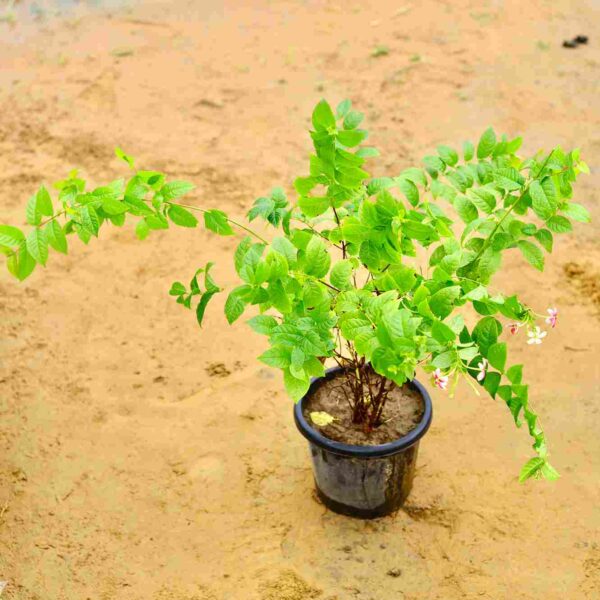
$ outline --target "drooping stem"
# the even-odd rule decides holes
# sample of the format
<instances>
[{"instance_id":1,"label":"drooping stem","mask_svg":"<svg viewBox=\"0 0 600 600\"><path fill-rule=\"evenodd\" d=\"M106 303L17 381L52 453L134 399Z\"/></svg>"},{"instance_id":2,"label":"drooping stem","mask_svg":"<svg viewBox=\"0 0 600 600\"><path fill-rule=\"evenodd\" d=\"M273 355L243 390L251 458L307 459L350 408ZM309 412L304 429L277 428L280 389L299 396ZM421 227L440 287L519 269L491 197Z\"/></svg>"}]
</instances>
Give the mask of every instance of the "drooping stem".
<instances>
[{"instance_id":1,"label":"drooping stem","mask_svg":"<svg viewBox=\"0 0 600 600\"><path fill-rule=\"evenodd\" d=\"M226 217L226 219L228 222L249 233L264 243L266 244L270 243L267 240L251 229L233 219ZM204 209L200 207L189 205L168 201L167 204L174 205L190 210L194 210L198 212L206 213L210 212L209 209Z\"/></svg>"}]
</instances>

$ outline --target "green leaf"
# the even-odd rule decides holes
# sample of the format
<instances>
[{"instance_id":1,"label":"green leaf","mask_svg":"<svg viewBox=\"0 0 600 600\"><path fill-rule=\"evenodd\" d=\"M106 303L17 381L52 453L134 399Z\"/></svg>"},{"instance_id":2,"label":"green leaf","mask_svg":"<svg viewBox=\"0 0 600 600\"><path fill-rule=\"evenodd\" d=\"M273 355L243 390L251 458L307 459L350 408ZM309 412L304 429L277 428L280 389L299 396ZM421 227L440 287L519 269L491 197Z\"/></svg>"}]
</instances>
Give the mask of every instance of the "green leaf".
<instances>
[{"instance_id":1,"label":"green leaf","mask_svg":"<svg viewBox=\"0 0 600 600\"><path fill-rule=\"evenodd\" d=\"M249 326L257 333L266 335L270 335L277 326L278 324L277 320L273 317L268 315L258 315L248 320Z\"/></svg>"},{"instance_id":2,"label":"green leaf","mask_svg":"<svg viewBox=\"0 0 600 600\"><path fill-rule=\"evenodd\" d=\"M437 355L433 360L431 364L435 367L442 369L446 369L450 367L455 364L456 360L456 355L454 350L449 350Z\"/></svg>"},{"instance_id":3,"label":"green leaf","mask_svg":"<svg viewBox=\"0 0 600 600\"><path fill-rule=\"evenodd\" d=\"M290 351L282 346L273 346L258 357L258 360L269 366L276 368L286 368L291 364Z\"/></svg>"},{"instance_id":4,"label":"green leaf","mask_svg":"<svg viewBox=\"0 0 600 600\"><path fill-rule=\"evenodd\" d=\"M469 198L479 210L489 214L494 210L496 203L495 195L488 190L483 188L477 188L475 189L470 189L466 192Z\"/></svg>"},{"instance_id":5,"label":"green leaf","mask_svg":"<svg viewBox=\"0 0 600 600\"><path fill-rule=\"evenodd\" d=\"M273 250L285 257L290 267L294 267L296 263L297 259L297 250L293 244L287 238L283 237L277 237L272 240L271 245L272 250Z\"/></svg>"},{"instance_id":6,"label":"green leaf","mask_svg":"<svg viewBox=\"0 0 600 600\"><path fill-rule=\"evenodd\" d=\"M590 222L590 215L587 209L583 206L579 204L575 203L570 203L565 207L560 210L566 215L572 219L576 221L586 223Z\"/></svg>"},{"instance_id":7,"label":"green leaf","mask_svg":"<svg viewBox=\"0 0 600 600\"><path fill-rule=\"evenodd\" d=\"M464 161L466 162L470 161L473 157L474 155L474 147L472 143L466 140L463 144L463 151Z\"/></svg>"},{"instance_id":8,"label":"green leaf","mask_svg":"<svg viewBox=\"0 0 600 600\"><path fill-rule=\"evenodd\" d=\"M287 368L284 372L284 382L287 393L294 401L299 401L306 393L310 385L310 380L308 377L304 379L299 379L293 376Z\"/></svg>"},{"instance_id":9,"label":"green leaf","mask_svg":"<svg viewBox=\"0 0 600 600\"><path fill-rule=\"evenodd\" d=\"M486 286L479 286L464 295L464 299L474 301L478 301L488 297L488 292Z\"/></svg>"},{"instance_id":10,"label":"green leaf","mask_svg":"<svg viewBox=\"0 0 600 600\"><path fill-rule=\"evenodd\" d=\"M478 272L480 279L485 282L489 281L489 278L499 269L501 265L502 253L492 247L488 247L483 253L479 259Z\"/></svg>"},{"instance_id":11,"label":"green leaf","mask_svg":"<svg viewBox=\"0 0 600 600\"><path fill-rule=\"evenodd\" d=\"M235 322L242 314L245 308L245 302L239 297L243 287L246 290L246 286L241 286L234 289L228 296L226 300L224 309L227 321L231 324Z\"/></svg>"},{"instance_id":12,"label":"green leaf","mask_svg":"<svg viewBox=\"0 0 600 600\"><path fill-rule=\"evenodd\" d=\"M146 239L150 231L148 225L145 220L140 220L137 224L135 230L136 235L138 239L142 240Z\"/></svg>"},{"instance_id":13,"label":"green leaf","mask_svg":"<svg viewBox=\"0 0 600 600\"><path fill-rule=\"evenodd\" d=\"M308 194L319 182L319 179L316 177L299 177L294 180L293 185L299 195L303 196Z\"/></svg>"},{"instance_id":14,"label":"green leaf","mask_svg":"<svg viewBox=\"0 0 600 600\"><path fill-rule=\"evenodd\" d=\"M214 266L214 262L208 262L205 268L204 273L204 278L205 288L207 292L218 292L222 290L214 281L210 273L211 268Z\"/></svg>"},{"instance_id":15,"label":"green leaf","mask_svg":"<svg viewBox=\"0 0 600 600\"><path fill-rule=\"evenodd\" d=\"M353 263L349 258L336 263L331 270L330 277L330 281L332 285L340 290L346 290L352 288L351 276L353 271Z\"/></svg>"},{"instance_id":16,"label":"green leaf","mask_svg":"<svg viewBox=\"0 0 600 600\"><path fill-rule=\"evenodd\" d=\"M126 215L123 213L116 215L112 215L108 217L111 223L117 227L120 227L124 225L126 219Z\"/></svg>"},{"instance_id":17,"label":"green leaf","mask_svg":"<svg viewBox=\"0 0 600 600\"><path fill-rule=\"evenodd\" d=\"M394 265L389 268L380 276L376 278L376 284L379 290L383 291L396 290L403 294L409 291L413 288L416 281L416 274L414 270L404 265Z\"/></svg>"},{"instance_id":18,"label":"green leaf","mask_svg":"<svg viewBox=\"0 0 600 600\"><path fill-rule=\"evenodd\" d=\"M558 479L560 475L546 460L541 469L541 473L544 478L549 481L554 481Z\"/></svg>"},{"instance_id":19,"label":"green leaf","mask_svg":"<svg viewBox=\"0 0 600 600\"><path fill-rule=\"evenodd\" d=\"M53 208L51 199L49 194L47 190L44 186L41 186L38 191L36 197L36 210L42 215L49 216L53 216Z\"/></svg>"},{"instance_id":20,"label":"green leaf","mask_svg":"<svg viewBox=\"0 0 600 600\"><path fill-rule=\"evenodd\" d=\"M425 156L422 160L426 170L432 177L436 177L438 173L443 172L446 166L443 160L442 161L439 157L430 155L431 156Z\"/></svg>"},{"instance_id":21,"label":"green leaf","mask_svg":"<svg viewBox=\"0 0 600 600\"><path fill-rule=\"evenodd\" d=\"M402 230L405 235L410 238L415 239L421 242L425 242L438 239L439 237L435 229L429 225L416 221L408 220L403 222L402 226Z\"/></svg>"},{"instance_id":22,"label":"green leaf","mask_svg":"<svg viewBox=\"0 0 600 600\"><path fill-rule=\"evenodd\" d=\"M557 205L556 190L552 181L550 178L546 178L541 184L536 180L531 183L529 187L529 192L532 202L532 207L537 216L544 220L549 219L556 211Z\"/></svg>"},{"instance_id":23,"label":"green leaf","mask_svg":"<svg viewBox=\"0 0 600 600\"><path fill-rule=\"evenodd\" d=\"M68 248L66 236L64 231L60 224L55 220L48 222L44 229L46 234L49 245L57 251L67 255Z\"/></svg>"},{"instance_id":24,"label":"green leaf","mask_svg":"<svg viewBox=\"0 0 600 600\"><path fill-rule=\"evenodd\" d=\"M134 159L130 156L125 153L121 148L117 147L115 149L115 155L119 158L124 161L133 169L134 167Z\"/></svg>"},{"instance_id":25,"label":"green leaf","mask_svg":"<svg viewBox=\"0 0 600 600\"><path fill-rule=\"evenodd\" d=\"M217 209L212 209L204 212L204 220L206 228L222 236L234 235L234 231L229 224L226 213Z\"/></svg>"},{"instance_id":26,"label":"green leaf","mask_svg":"<svg viewBox=\"0 0 600 600\"><path fill-rule=\"evenodd\" d=\"M444 145L437 146L438 153L444 162L449 165L452 166L456 165L459 159L458 155L455 150L448 146Z\"/></svg>"},{"instance_id":27,"label":"green leaf","mask_svg":"<svg viewBox=\"0 0 600 600\"><path fill-rule=\"evenodd\" d=\"M19 245L18 253L16 256L16 265L13 264L14 270L12 268L11 271L21 282L32 273L36 266L37 262L28 252L26 240L22 240ZM12 257L14 261L14 257Z\"/></svg>"},{"instance_id":28,"label":"green leaf","mask_svg":"<svg viewBox=\"0 0 600 600\"><path fill-rule=\"evenodd\" d=\"M80 208L81 226L91 234L97 237L98 235L100 223L98 216L94 208L90 205L85 205Z\"/></svg>"},{"instance_id":29,"label":"green leaf","mask_svg":"<svg viewBox=\"0 0 600 600\"><path fill-rule=\"evenodd\" d=\"M364 118L364 114L356 111L350 111L345 117L343 122L343 126L345 130L350 130L354 129L360 125Z\"/></svg>"},{"instance_id":30,"label":"green leaf","mask_svg":"<svg viewBox=\"0 0 600 600\"><path fill-rule=\"evenodd\" d=\"M375 178L370 181L367 186L367 193L369 196L377 194L382 191L393 186L394 184L394 179L387 177L378 177L380 178Z\"/></svg>"},{"instance_id":31,"label":"green leaf","mask_svg":"<svg viewBox=\"0 0 600 600\"><path fill-rule=\"evenodd\" d=\"M361 143L368 136L368 132L364 130L355 129L353 130L346 130L338 132L337 138L340 143L347 147L354 147Z\"/></svg>"},{"instance_id":32,"label":"green leaf","mask_svg":"<svg viewBox=\"0 0 600 600\"><path fill-rule=\"evenodd\" d=\"M154 214L154 213L151 207L147 205L144 201L134 196L125 196L123 202L127 206L130 213L136 216L146 216Z\"/></svg>"},{"instance_id":33,"label":"green leaf","mask_svg":"<svg viewBox=\"0 0 600 600\"><path fill-rule=\"evenodd\" d=\"M429 306L432 312L441 319L445 318L453 311L453 303L460 295L462 291L460 286L451 286L449 287L443 288L432 295L429 299Z\"/></svg>"},{"instance_id":34,"label":"green leaf","mask_svg":"<svg viewBox=\"0 0 600 600\"><path fill-rule=\"evenodd\" d=\"M317 217L327 211L331 206L329 198L325 197L300 197L298 204L303 213L308 217L311 218Z\"/></svg>"},{"instance_id":35,"label":"green leaf","mask_svg":"<svg viewBox=\"0 0 600 600\"><path fill-rule=\"evenodd\" d=\"M521 190L525 183L525 178L521 175L517 169L510 167L508 168L499 168L494 172L493 176L497 186L508 192Z\"/></svg>"},{"instance_id":36,"label":"green leaf","mask_svg":"<svg viewBox=\"0 0 600 600\"><path fill-rule=\"evenodd\" d=\"M462 221L468 224L472 221L478 218L478 213L477 209L474 204L470 200L463 196L457 196L454 202L454 206L458 214Z\"/></svg>"},{"instance_id":37,"label":"green leaf","mask_svg":"<svg viewBox=\"0 0 600 600\"><path fill-rule=\"evenodd\" d=\"M454 341L456 338L456 334L449 326L438 320L435 320L432 325L432 335L434 339L443 344Z\"/></svg>"},{"instance_id":38,"label":"green leaf","mask_svg":"<svg viewBox=\"0 0 600 600\"><path fill-rule=\"evenodd\" d=\"M512 365L507 371L506 375L510 381L514 384L520 384L522 380L523 365Z\"/></svg>"},{"instance_id":39,"label":"green leaf","mask_svg":"<svg viewBox=\"0 0 600 600\"><path fill-rule=\"evenodd\" d=\"M196 308L196 318L199 325L201 328L203 321L204 315L208 304L210 299L221 289L217 287L217 289L210 289L204 292L201 296ZM209 267L207 265L207 272Z\"/></svg>"},{"instance_id":40,"label":"green leaf","mask_svg":"<svg viewBox=\"0 0 600 600\"><path fill-rule=\"evenodd\" d=\"M291 309L291 302L280 280L269 282L268 290L269 298L276 309L283 313L288 313Z\"/></svg>"},{"instance_id":41,"label":"green leaf","mask_svg":"<svg viewBox=\"0 0 600 600\"><path fill-rule=\"evenodd\" d=\"M120 201L113 197L107 196L102 201L102 209L109 215L118 215L122 214L126 212L130 209L130 206L124 202Z\"/></svg>"},{"instance_id":42,"label":"green leaf","mask_svg":"<svg viewBox=\"0 0 600 600\"><path fill-rule=\"evenodd\" d=\"M523 482L530 478L535 477L539 477L542 468L545 463L545 459L540 457L534 457L525 464L521 470L519 477L519 482Z\"/></svg>"},{"instance_id":43,"label":"green leaf","mask_svg":"<svg viewBox=\"0 0 600 600\"><path fill-rule=\"evenodd\" d=\"M187 290L184 284L180 282L174 282L171 287L169 291L169 295L174 296L179 296L186 293L188 291Z\"/></svg>"},{"instance_id":44,"label":"green leaf","mask_svg":"<svg viewBox=\"0 0 600 600\"><path fill-rule=\"evenodd\" d=\"M162 187L160 191L165 201L170 201L183 196L187 194L192 191L195 187L192 183L184 181L173 181L166 184Z\"/></svg>"},{"instance_id":45,"label":"green leaf","mask_svg":"<svg viewBox=\"0 0 600 600\"><path fill-rule=\"evenodd\" d=\"M487 392L494 398L495 398L501 379L501 376L498 372L488 371L483 382L483 385Z\"/></svg>"},{"instance_id":46,"label":"green leaf","mask_svg":"<svg viewBox=\"0 0 600 600\"><path fill-rule=\"evenodd\" d=\"M536 231L534 235L536 239L544 249L548 252L552 252L553 244L553 237L549 230L543 229L539 229L541 230Z\"/></svg>"},{"instance_id":47,"label":"green leaf","mask_svg":"<svg viewBox=\"0 0 600 600\"><path fill-rule=\"evenodd\" d=\"M87 245L91 239L92 235L89 231L80 225L74 222L73 228L79 238L83 243Z\"/></svg>"},{"instance_id":48,"label":"green leaf","mask_svg":"<svg viewBox=\"0 0 600 600\"><path fill-rule=\"evenodd\" d=\"M298 346L294 346L291 353L291 363L289 369L291 374L295 377L302 380L306 378L306 373L303 368L305 360L305 355L302 349Z\"/></svg>"},{"instance_id":49,"label":"green leaf","mask_svg":"<svg viewBox=\"0 0 600 600\"><path fill-rule=\"evenodd\" d=\"M520 240L516 243L525 258L535 268L543 272L544 264L544 257L542 252L540 248L531 242L524 240Z\"/></svg>"},{"instance_id":50,"label":"green leaf","mask_svg":"<svg viewBox=\"0 0 600 600\"><path fill-rule=\"evenodd\" d=\"M31 225L38 226L41 222L41 213L37 209L37 195L32 195L29 200L26 207L26 218L27 222Z\"/></svg>"},{"instance_id":51,"label":"green leaf","mask_svg":"<svg viewBox=\"0 0 600 600\"><path fill-rule=\"evenodd\" d=\"M472 332L472 337L479 347L483 356L487 357L488 349L497 342L497 340L502 330L501 323L495 318L490 316L486 316L477 323Z\"/></svg>"},{"instance_id":52,"label":"green leaf","mask_svg":"<svg viewBox=\"0 0 600 600\"><path fill-rule=\"evenodd\" d=\"M305 259L305 271L308 275L312 275L317 278L321 278L327 274L331 263L331 259L324 241L319 237L315 235L311 239L307 245Z\"/></svg>"},{"instance_id":53,"label":"green leaf","mask_svg":"<svg viewBox=\"0 0 600 600\"><path fill-rule=\"evenodd\" d=\"M417 206L419 202L419 192L417 187L415 183L409 179L398 177L400 178L396 178L396 185L404 195L409 203L413 206Z\"/></svg>"},{"instance_id":54,"label":"green leaf","mask_svg":"<svg viewBox=\"0 0 600 600\"><path fill-rule=\"evenodd\" d=\"M349 99L345 99L338 104L336 111L336 115L338 119L344 118L347 115L351 108L352 103Z\"/></svg>"},{"instance_id":55,"label":"green leaf","mask_svg":"<svg viewBox=\"0 0 600 600\"><path fill-rule=\"evenodd\" d=\"M493 129L490 127L483 133L479 141L477 148L477 155L478 159L483 159L491 155L496 145L496 135Z\"/></svg>"},{"instance_id":56,"label":"green leaf","mask_svg":"<svg viewBox=\"0 0 600 600\"><path fill-rule=\"evenodd\" d=\"M507 350L506 343L495 343L488 348L487 358L490 364L501 372L503 372L505 367L507 355Z\"/></svg>"},{"instance_id":57,"label":"green leaf","mask_svg":"<svg viewBox=\"0 0 600 600\"><path fill-rule=\"evenodd\" d=\"M2 246L13 247L18 245L25 237L22 231L18 228L13 226L7 225L0 225L0 245Z\"/></svg>"},{"instance_id":58,"label":"green leaf","mask_svg":"<svg viewBox=\"0 0 600 600\"><path fill-rule=\"evenodd\" d=\"M27 249L30 255L40 264L45 265L48 258L48 243L45 231L36 227L29 234L26 239Z\"/></svg>"},{"instance_id":59,"label":"green leaf","mask_svg":"<svg viewBox=\"0 0 600 600\"><path fill-rule=\"evenodd\" d=\"M180 206L176 205L170 205L168 209L168 215L172 222L179 226L191 228L195 227L198 223L197 218L190 212L184 208Z\"/></svg>"},{"instance_id":60,"label":"green leaf","mask_svg":"<svg viewBox=\"0 0 600 600\"><path fill-rule=\"evenodd\" d=\"M355 152L355 156L362 158L365 158L376 157L380 155L379 151L375 148L371 147L364 147L359 149Z\"/></svg>"},{"instance_id":61,"label":"green leaf","mask_svg":"<svg viewBox=\"0 0 600 600\"><path fill-rule=\"evenodd\" d=\"M572 231L572 226L569 220L562 216L557 215L552 217L546 221L546 225L551 232L558 233L566 233Z\"/></svg>"},{"instance_id":62,"label":"green leaf","mask_svg":"<svg viewBox=\"0 0 600 600\"><path fill-rule=\"evenodd\" d=\"M336 128L336 119L329 104L323 99L315 107L312 114L312 123L316 131L322 131Z\"/></svg>"}]
</instances>

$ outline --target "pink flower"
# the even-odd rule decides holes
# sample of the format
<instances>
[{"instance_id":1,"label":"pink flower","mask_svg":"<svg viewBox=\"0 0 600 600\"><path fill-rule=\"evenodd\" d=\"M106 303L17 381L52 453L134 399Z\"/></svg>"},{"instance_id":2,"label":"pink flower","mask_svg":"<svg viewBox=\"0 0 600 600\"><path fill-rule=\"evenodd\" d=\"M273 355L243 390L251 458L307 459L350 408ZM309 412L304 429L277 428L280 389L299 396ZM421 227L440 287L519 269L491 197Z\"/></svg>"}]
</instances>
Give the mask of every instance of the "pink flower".
<instances>
[{"instance_id":1,"label":"pink flower","mask_svg":"<svg viewBox=\"0 0 600 600\"><path fill-rule=\"evenodd\" d=\"M515 323L510 324L509 329L510 333L513 335L515 335L518 331L518 330L522 325L522 323L517 322Z\"/></svg>"},{"instance_id":2,"label":"pink flower","mask_svg":"<svg viewBox=\"0 0 600 600\"><path fill-rule=\"evenodd\" d=\"M549 315L545 320L546 323L550 325L553 329L556 326L558 314L558 310L555 308L548 308L547 311Z\"/></svg>"},{"instance_id":3,"label":"pink flower","mask_svg":"<svg viewBox=\"0 0 600 600\"><path fill-rule=\"evenodd\" d=\"M476 377L477 381L481 381L485 378L487 369L489 364L487 360L488 359L483 358L481 362L479 362L477 366L478 370L478 373Z\"/></svg>"},{"instance_id":4,"label":"pink flower","mask_svg":"<svg viewBox=\"0 0 600 600\"><path fill-rule=\"evenodd\" d=\"M527 334L529 338L527 343L531 345L534 344L538 345L542 343L542 339L547 335L547 331L542 331L538 325L534 328L529 330Z\"/></svg>"},{"instance_id":5,"label":"pink flower","mask_svg":"<svg viewBox=\"0 0 600 600\"><path fill-rule=\"evenodd\" d=\"M447 386L449 378L443 375L438 367L433 373L433 384L440 389L445 390Z\"/></svg>"}]
</instances>

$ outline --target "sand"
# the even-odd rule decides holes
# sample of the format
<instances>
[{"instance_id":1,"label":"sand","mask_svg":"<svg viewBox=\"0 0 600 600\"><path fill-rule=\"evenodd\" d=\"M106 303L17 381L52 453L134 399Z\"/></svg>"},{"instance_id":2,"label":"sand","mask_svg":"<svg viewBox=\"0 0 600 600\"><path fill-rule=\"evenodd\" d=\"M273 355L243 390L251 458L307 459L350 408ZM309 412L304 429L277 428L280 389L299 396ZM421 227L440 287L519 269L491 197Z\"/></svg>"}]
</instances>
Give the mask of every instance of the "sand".
<instances>
[{"instance_id":1,"label":"sand","mask_svg":"<svg viewBox=\"0 0 600 600\"><path fill-rule=\"evenodd\" d=\"M255 197L306 172L310 141L306 131L312 106L323 95L335 102L349 96L366 114L372 143L383 151L373 173L396 173L442 143L477 138L486 126L525 136L527 152L555 145L580 146L594 172L577 186L577 198L594 214L595 224L575 227L575 235L559 239L543 276L512 254L496 284L543 311L554 304L560 309L559 327L537 348L516 339L511 357L527 360L526 372L561 481L517 484L518 469L531 454L527 432L516 431L506 407L463 386L453 398L434 392L434 422L421 446L415 485L406 509L390 517L366 523L332 514L315 500L306 442L294 429L291 406L278 376L255 361L266 342L240 322L229 328L222 315L223 296L209 308L204 330L166 294L173 280L187 279L210 259L216 260L215 279L226 286L236 282L229 254L236 240L214 237L201 230L160 232L140 243L130 228L107 230L87 247L75 241L68 257L52 255L48 267L20 286L4 270L0 275L0 578L9 582L1 600L319 600L591 599L600 597L600 446L598 306L585 290L597 284L600 269L598 167L600 160L600 10L598 2L543 1L301 2L173 2L106 10L76 9L58 18L30 19L30 2L20 2L16 24L0 23L0 221L22 224L26 200L41 182L52 182L76 166L96 185L127 173L112 151L118 143L143 166L165 169L172 177L190 179L199 187L191 201L242 216ZM589 46L564 50L562 40L580 34L590 35ZM390 48L387 56L370 56L378 44Z\"/></svg>"}]
</instances>

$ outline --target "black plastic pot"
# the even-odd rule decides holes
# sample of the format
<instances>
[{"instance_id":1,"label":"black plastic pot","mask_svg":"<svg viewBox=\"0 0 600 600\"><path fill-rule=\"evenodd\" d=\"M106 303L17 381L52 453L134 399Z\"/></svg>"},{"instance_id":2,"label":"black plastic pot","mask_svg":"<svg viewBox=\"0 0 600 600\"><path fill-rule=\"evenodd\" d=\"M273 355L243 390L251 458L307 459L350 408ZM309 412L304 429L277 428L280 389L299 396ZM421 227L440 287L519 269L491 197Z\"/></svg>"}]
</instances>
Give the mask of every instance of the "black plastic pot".
<instances>
[{"instance_id":1,"label":"black plastic pot","mask_svg":"<svg viewBox=\"0 0 600 600\"><path fill-rule=\"evenodd\" d=\"M308 441L313 463L313 471L317 493L325 505L335 512L358 518L374 518L387 515L400 508L408 496L412 487L419 443L431 424L432 416L432 404L428 392L416 379L407 384L422 396L424 404L423 417L417 426L406 435L392 442L378 445L367 446L346 444L328 439L309 424L303 414L303 404L318 388L342 370L338 367L328 370L323 378L314 379L306 395L294 406L294 417L297 428Z\"/></svg>"}]
</instances>

